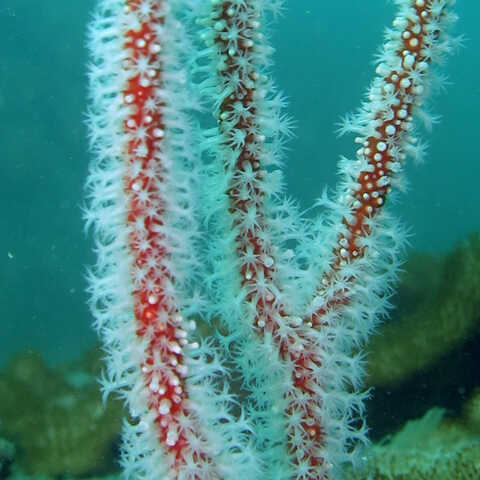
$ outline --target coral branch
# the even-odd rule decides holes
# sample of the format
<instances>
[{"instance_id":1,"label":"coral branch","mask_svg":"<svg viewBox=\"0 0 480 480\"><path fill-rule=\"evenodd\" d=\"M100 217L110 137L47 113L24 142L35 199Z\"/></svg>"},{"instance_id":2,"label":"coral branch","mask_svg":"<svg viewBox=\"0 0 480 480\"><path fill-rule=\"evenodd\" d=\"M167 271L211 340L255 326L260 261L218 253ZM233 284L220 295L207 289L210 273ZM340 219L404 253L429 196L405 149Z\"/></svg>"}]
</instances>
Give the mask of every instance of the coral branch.
<instances>
[{"instance_id":1,"label":"coral branch","mask_svg":"<svg viewBox=\"0 0 480 480\"><path fill-rule=\"evenodd\" d=\"M132 257L132 266L134 310L137 321L137 336L146 339L148 344L141 367L146 385L149 391L149 409L155 413L155 422L159 427L159 441L175 456L175 462L181 461L186 444L185 434L179 432L179 416L185 415L185 387L183 379L188 371L183 360L186 332L181 326L182 318L172 291L173 273L167 268L171 253L164 230L165 202L162 184L167 173L160 154L165 130L163 112L164 104L154 90L162 87L162 66L160 57L162 46L154 28L164 23L164 17L159 5L152 5L150 11L139 11L139 2L131 1L126 4L131 16L128 22L133 25L125 34L125 48L129 55L123 60L127 79L123 93L125 104L131 106L124 123L127 138L125 188L128 204L127 226Z\"/></svg>"},{"instance_id":2,"label":"coral branch","mask_svg":"<svg viewBox=\"0 0 480 480\"><path fill-rule=\"evenodd\" d=\"M105 391L118 390L128 401L131 415L139 420L125 428L123 462L127 475L152 475L154 471L177 478L181 472L188 478L200 478L202 470L219 479L212 461L213 435L203 434L198 407L192 402L185 381L193 355L186 351L198 349L199 345L187 339L187 331L194 329L194 322L183 320L182 312L188 305L182 295L182 264L192 265L195 261L190 251L194 232L188 186L190 178L184 168L191 163L190 142L181 132L190 129L180 108L186 101L180 92L183 86L178 57L180 50L175 44L181 32L167 2L131 0L124 6L114 0L100 2L100 15L92 25L90 39L95 55L91 68L91 89L95 102L90 120L91 134L97 155L89 176L90 202L89 220L96 224L99 257L96 272L91 274L92 303L99 331L103 337L109 357L107 374L103 381Z\"/></svg>"}]
</instances>

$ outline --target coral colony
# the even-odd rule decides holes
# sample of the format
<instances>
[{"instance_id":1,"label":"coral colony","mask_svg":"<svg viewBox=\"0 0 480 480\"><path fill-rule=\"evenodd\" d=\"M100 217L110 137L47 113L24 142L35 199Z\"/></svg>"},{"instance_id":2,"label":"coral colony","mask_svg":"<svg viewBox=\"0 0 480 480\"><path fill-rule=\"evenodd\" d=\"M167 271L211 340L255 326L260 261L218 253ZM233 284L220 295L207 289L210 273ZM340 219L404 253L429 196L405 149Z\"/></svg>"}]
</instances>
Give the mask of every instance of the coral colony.
<instances>
[{"instance_id":1,"label":"coral colony","mask_svg":"<svg viewBox=\"0 0 480 480\"><path fill-rule=\"evenodd\" d=\"M89 30L90 62L90 138L94 155L88 180L87 224L93 225L97 263L90 275L91 304L108 359L102 380L105 396L114 391L126 401L130 416L124 427L121 460L126 478L175 480L226 479L319 480L340 478L343 465L357 462L366 439L361 382L364 364L361 347L387 310L406 233L384 207L399 182L406 156L420 155L422 149L412 134L413 120L429 90L431 64L439 62L455 43L444 32L455 20L451 0L396 0L398 11L378 58L376 75L360 110L345 120L343 132L355 132L358 149L354 159L340 159L340 182L333 195L320 198L321 215L311 220L301 218L294 203L282 195L281 167L285 137L290 133L291 122L284 112L285 101L268 76L272 50L263 29L267 19L282 8L278 0L100 0ZM216 125L204 125L207 108L215 114Z\"/></svg>"}]
</instances>

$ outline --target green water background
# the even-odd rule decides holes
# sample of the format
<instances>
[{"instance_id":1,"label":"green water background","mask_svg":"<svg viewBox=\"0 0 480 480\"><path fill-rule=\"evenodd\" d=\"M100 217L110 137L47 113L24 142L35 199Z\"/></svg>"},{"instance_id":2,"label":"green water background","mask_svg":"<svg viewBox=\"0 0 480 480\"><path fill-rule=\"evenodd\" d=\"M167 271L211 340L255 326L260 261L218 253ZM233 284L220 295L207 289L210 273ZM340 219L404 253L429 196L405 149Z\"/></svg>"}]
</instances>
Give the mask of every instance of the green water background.
<instances>
[{"instance_id":1,"label":"green water background","mask_svg":"<svg viewBox=\"0 0 480 480\"><path fill-rule=\"evenodd\" d=\"M28 347L42 351L52 363L73 359L95 342L85 295L85 268L94 261L91 251L91 239L84 233L80 210L89 157L86 139L86 26L93 10L94 0L4 0L0 5L0 144L2 151L0 166L0 203L2 210L0 217L0 366L15 353ZM296 138L291 141L285 170L290 192L306 209L327 185L334 186L336 166L340 154L353 157L355 147L351 138L336 139L335 125L343 115L358 108L373 75L372 58L382 40L382 32L393 18L394 4L386 0L350 0L331 2L293 0L286 2L286 14L276 24L272 41L276 49L274 74L277 83L290 100L289 112L297 121ZM408 165L409 191L398 208L399 214L414 233L412 247L433 252L446 251L469 232L480 230L480 182L478 119L480 108L480 34L478 23L480 4L472 0L458 1L459 22L455 32L465 34L465 47L450 59L443 72L450 78L447 92L435 98L432 111L443 118L431 134L422 132L422 138L430 144L425 164L418 166Z\"/></svg>"}]
</instances>

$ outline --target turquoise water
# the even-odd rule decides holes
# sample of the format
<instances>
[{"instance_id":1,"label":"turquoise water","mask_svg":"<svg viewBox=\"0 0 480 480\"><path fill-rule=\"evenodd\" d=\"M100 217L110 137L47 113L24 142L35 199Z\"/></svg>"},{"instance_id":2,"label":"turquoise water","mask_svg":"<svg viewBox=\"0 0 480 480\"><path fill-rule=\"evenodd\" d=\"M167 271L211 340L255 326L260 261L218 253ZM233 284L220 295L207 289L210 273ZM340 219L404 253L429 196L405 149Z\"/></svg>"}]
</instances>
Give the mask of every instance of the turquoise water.
<instances>
[{"instance_id":1,"label":"turquoise water","mask_svg":"<svg viewBox=\"0 0 480 480\"><path fill-rule=\"evenodd\" d=\"M2 213L0 217L0 314L2 321L0 344L0 366L16 352L29 348L41 351L50 362L55 363L76 358L96 341L86 303L84 274L87 265L93 262L90 239L84 232L81 217L84 184L89 160L85 126L86 68L85 29L94 4L93 0L69 1L4 0L0 5L0 110L1 114L0 143L3 149L0 169ZM386 0L348 0L341 2L304 1L288 1L285 13L274 28L273 43L276 48L274 74L277 83L290 100L289 111L297 123L296 138L290 141L286 172L290 192L306 209L327 185L334 186L338 155L353 156L354 145L350 138L336 138L336 124L344 114L357 108L372 77L372 61L377 47L381 45L383 28L393 19L394 5ZM424 165L408 165L409 190L396 209L414 234L410 242L414 248L431 252L445 252L470 233L480 230L480 165L478 153L478 113L480 109L480 33L477 20L480 14L480 4L472 1L458 1L457 11L460 17L455 33L465 35L465 47L449 59L442 73L448 76L447 90L434 97L431 110L442 117L431 133L422 131L421 138L430 144Z\"/></svg>"},{"instance_id":2,"label":"turquoise water","mask_svg":"<svg viewBox=\"0 0 480 480\"><path fill-rule=\"evenodd\" d=\"M92 0L78 2L9 0L0 7L1 44L0 106L2 113L1 142L4 148L1 169L3 184L0 195L3 212L0 218L1 238L0 314L4 320L4 347L0 352L0 362L4 362L14 351L27 345L42 349L51 359L63 359L77 354L94 340L85 301L84 266L92 262L89 240L84 233L80 212L88 161L85 121L86 71L85 27L94 4ZM350 0L323 8L319 2L302 2L300 9L291 2L274 30L276 82L290 99L289 111L297 122L296 137L290 142L286 170L290 192L307 208L326 186L335 184L336 163L340 155L353 156L354 145L350 138L336 138L336 124L343 115L357 108L372 77L372 59L382 39L383 28L393 19L393 6L389 1L371 0L371 11L366 10L365 2ZM430 144L425 164L408 167L409 193L401 199L400 214L415 234L411 242L418 249L445 250L468 233L480 229L480 202L477 119L480 101L480 88L476 79L480 68L480 33L475 28L474 19L480 8L472 2L459 2L457 32L466 35L465 48L449 59L444 72L450 81L446 92L434 98L432 111L443 117L431 134L422 132L422 138Z\"/></svg>"}]
</instances>

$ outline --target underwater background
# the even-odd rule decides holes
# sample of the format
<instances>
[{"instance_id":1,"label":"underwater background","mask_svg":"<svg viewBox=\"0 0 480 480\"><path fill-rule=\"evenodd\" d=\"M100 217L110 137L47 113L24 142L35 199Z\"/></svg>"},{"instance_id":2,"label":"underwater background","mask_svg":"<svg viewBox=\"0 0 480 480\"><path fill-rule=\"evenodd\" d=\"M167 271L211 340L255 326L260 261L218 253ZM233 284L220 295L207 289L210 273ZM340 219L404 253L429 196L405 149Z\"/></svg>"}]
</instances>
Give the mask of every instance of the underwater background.
<instances>
[{"instance_id":1,"label":"underwater background","mask_svg":"<svg viewBox=\"0 0 480 480\"><path fill-rule=\"evenodd\" d=\"M82 402L94 395L95 382L78 380L81 370L93 376L99 361L90 351L97 344L86 302L85 268L94 262L91 239L84 231L81 210L90 155L86 132L87 65L86 28L93 11L95 0L3 0L0 4L0 133L1 157L0 222L0 370L6 369L0 378L0 438L4 435L3 389L11 390L20 367L30 371L67 395L69 386L60 387L56 376L69 374L72 385L88 384L89 392ZM422 342L439 344L438 352L426 354L428 367L411 366L408 375L376 372L377 380L368 380L379 391L371 405L374 436L381 437L402 424L409 416L422 417L430 406L443 407L466 415L463 404L480 385L477 369L480 267L479 238L467 236L480 231L480 168L478 120L480 109L480 30L480 2L459 0L456 9L460 18L454 33L464 35L464 47L450 57L440 73L447 76L446 88L430 100L432 114L442 116L431 133L419 128L420 138L430 144L423 165L407 165L408 192L399 196L396 212L411 229L411 248L424 254L412 253L400 288L398 314L407 318L407 326L384 334L394 342L424 321ZM383 31L393 18L395 5L389 0L346 0L339 2L286 0L284 14L272 27L272 42L275 48L273 78L289 100L288 113L296 120L295 138L290 140L284 166L289 192L306 210L327 186L334 189L338 156L354 157L355 146L351 137L337 138L335 131L342 116L358 108L373 77L373 58L383 39ZM441 331L436 321L442 316L435 308L454 291L454 299L447 307L450 323ZM412 378L393 400L394 383L380 378L407 378ZM417 401L417 408L393 419L401 404ZM433 365L443 381L424 387ZM102 426L112 440L119 425L113 419ZM14 473L0 462L0 478L14 478ZM386 360L385 353L377 353L385 366L405 360ZM64 471L46 471L52 476L68 475L68 464ZM440 423L442 414L436 413L429 425ZM28 384L15 384L28 397ZM20 418L24 413L19 405L16 413ZM89 415L78 411L79 420ZM423 375L411 377L423 368ZM14 366L12 358L21 358Z\"/></svg>"}]
</instances>

